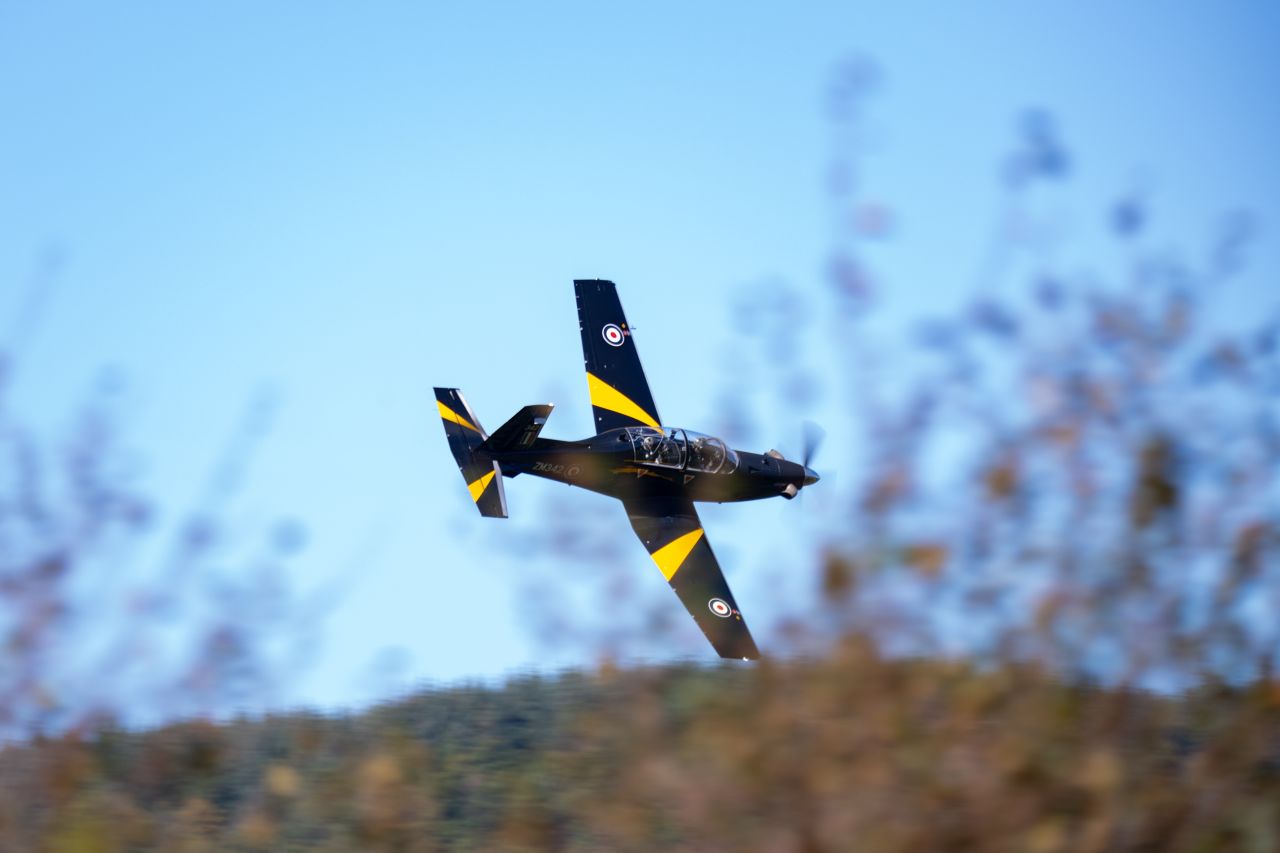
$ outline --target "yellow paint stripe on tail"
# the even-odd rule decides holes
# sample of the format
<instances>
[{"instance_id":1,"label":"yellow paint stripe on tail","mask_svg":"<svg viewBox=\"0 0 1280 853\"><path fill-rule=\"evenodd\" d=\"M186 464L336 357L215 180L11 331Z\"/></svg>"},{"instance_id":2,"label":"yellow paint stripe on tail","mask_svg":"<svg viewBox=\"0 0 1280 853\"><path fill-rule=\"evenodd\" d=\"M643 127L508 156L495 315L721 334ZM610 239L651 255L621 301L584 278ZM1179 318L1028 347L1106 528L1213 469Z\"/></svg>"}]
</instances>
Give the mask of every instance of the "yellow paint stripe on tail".
<instances>
[{"instance_id":1,"label":"yellow paint stripe on tail","mask_svg":"<svg viewBox=\"0 0 1280 853\"><path fill-rule=\"evenodd\" d=\"M629 398L588 371L587 375L591 405L601 408L632 418L640 423L659 429L658 421Z\"/></svg>"},{"instance_id":2,"label":"yellow paint stripe on tail","mask_svg":"<svg viewBox=\"0 0 1280 853\"><path fill-rule=\"evenodd\" d=\"M441 401L437 400L438 407L440 414L443 419L460 425L477 433L481 431L465 418L455 412Z\"/></svg>"},{"instance_id":3,"label":"yellow paint stripe on tail","mask_svg":"<svg viewBox=\"0 0 1280 853\"><path fill-rule=\"evenodd\" d=\"M670 581L703 535L703 530L699 528L674 540L656 551L651 555L666 580Z\"/></svg>"},{"instance_id":4,"label":"yellow paint stripe on tail","mask_svg":"<svg viewBox=\"0 0 1280 853\"><path fill-rule=\"evenodd\" d=\"M478 503L483 494L497 472L492 470L487 473L473 482L468 484L468 488L474 501Z\"/></svg>"}]
</instances>

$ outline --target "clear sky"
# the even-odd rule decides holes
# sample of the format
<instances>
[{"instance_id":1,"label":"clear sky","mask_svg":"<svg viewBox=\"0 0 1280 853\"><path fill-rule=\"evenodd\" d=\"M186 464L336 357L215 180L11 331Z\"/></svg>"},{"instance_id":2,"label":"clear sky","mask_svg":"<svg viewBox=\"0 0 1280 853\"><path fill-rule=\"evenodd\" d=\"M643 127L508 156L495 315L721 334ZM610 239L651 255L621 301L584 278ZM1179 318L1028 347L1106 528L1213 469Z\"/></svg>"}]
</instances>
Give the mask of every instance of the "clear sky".
<instances>
[{"instance_id":1,"label":"clear sky","mask_svg":"<svg viewBox=\"0 0 1280 853\"><path fill-rule=\"evenodd\" d=\"M306 523L309 545L289 578L297 590L341 589L294 699L330 705L364 701L399 684L459 679L590 660L590 651L546 659L518 616L521 562L509 553L521 515L558 486L524 477L506 484L512 523L477 517L434 417L431 385L459 385L490 430L525 403L555 401L547 436L577 438L591 430L571 279L596 276L617 281L665 421L714 432L725 341L738 334L730 307L738 288L780 277L819 300L832 220L823 180L831 139L824 103L834 68L852 54L874 59L883 80L871 103L875 148L866 164L866 191L895 209L894 237L873 258L885 282L885 324L958 303L971 284L998 205L997 169L1024 109L1050 109L1074 155L1069 228L1087 250L1115 196L1138 188L1154 199L1153 239L1197 251L1223 211L1247 207L1263 226L1248 278L1219 304L1230 315L1273 305L1280 215L1280 13L1274 3L983 3L615 4L228 3L224 4L0 2L0 333L22 338L12 404L52 435L105 365L117 368L130 384L129 440L146 455L146 482L174 518L202 492L207 471L256 392L279 395L271 430L258 448L235 513L247 523L285 513ZM821 509L778 501L706 510L704 520L748 617L767 625L773 575L761 564L795 559L794 574L811 566L804 544L821 535ZM761 441L792 449L802 415L825 421L830 437L818 468L839 472L852 439L829 394L809 412L759 411ZM36 329L10 332L31 273L51 249L64 259ZM636 544L630 568L660 594L664 585ZM671 645L671 655L698 649L691 622ZM731 545L745 531L770 544L748 549ZM619 538L632 535L620 509L612 522Z\"/></svg>"}]
</instances>

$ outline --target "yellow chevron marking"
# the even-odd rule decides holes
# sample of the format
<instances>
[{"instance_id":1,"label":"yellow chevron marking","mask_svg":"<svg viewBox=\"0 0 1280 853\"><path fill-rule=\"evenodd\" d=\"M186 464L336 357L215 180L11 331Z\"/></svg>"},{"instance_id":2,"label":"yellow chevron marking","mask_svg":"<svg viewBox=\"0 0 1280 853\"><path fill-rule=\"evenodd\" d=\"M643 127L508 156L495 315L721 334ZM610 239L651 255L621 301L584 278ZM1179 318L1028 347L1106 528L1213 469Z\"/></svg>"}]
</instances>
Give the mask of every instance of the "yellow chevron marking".
<instances>
[{"instance_id":1,"label":"yellow chevron marking","mask_svg":"<svg viewBox=\"0 0 1280 853\"><path fill-rule=\"evenodd\" d=\"M656 429L661 427L655 419L629 398L588 371L587 375L591 405L601 408L632 418L638 422L652 427Z\"/></svg>"},{"instance_id":2,"label":"yellow chevron marking","mask_svg":"<svg viewBox=\"0 0 1280 853\"><path fill-rule=\"evenodd\" d=\"M703 530L699 528L674 540L651 554L653 559L663 574L665 579L669 581L679 569L697 543L703 535Z\"/></svg>"},{"instance_id":3,"label":"yellow chevron marking","mask_svg":"<svg viewBox=\"0 0 1280 853\"><path fill-rule=\"evenodd\" d=\"M438 407L441 417L446 421L453 422L478 433L480 430L465 418L458 414L442 402L437 400Z\"/></svg>"},{"instance_id":4,"label":"yellow chevron marking","mask_svg":"<svg viewBox=\"0 0 1280 853\"><path fill-rule=\"evenodd\" d=\"M474 501L478 503L485 491L487 487L496 474L496 470L492 470L475 481L468 484L468 488Z\"/></svg>"}]
</instances>

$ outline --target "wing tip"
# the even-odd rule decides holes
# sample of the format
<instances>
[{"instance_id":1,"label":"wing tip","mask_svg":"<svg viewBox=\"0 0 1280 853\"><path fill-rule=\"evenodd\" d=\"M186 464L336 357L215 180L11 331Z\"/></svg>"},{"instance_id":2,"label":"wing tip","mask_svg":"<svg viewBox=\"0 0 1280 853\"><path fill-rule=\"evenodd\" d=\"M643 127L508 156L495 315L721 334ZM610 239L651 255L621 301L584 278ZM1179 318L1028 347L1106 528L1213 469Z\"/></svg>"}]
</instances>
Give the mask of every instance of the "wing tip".
<instances>
[{"instance_id":1,"label":"wing tip","mask_svg":"<svg viewBox=\"0 0 1280 853\"><path fill-rule=\"evenodd\" d=\"M739 646L729 649L717 649L717 652L722 659L726 660L749 661L756 661L760 660L762 656L757 647L753 643L749 649L745 649Z\"/></svg>"}]
</instances>

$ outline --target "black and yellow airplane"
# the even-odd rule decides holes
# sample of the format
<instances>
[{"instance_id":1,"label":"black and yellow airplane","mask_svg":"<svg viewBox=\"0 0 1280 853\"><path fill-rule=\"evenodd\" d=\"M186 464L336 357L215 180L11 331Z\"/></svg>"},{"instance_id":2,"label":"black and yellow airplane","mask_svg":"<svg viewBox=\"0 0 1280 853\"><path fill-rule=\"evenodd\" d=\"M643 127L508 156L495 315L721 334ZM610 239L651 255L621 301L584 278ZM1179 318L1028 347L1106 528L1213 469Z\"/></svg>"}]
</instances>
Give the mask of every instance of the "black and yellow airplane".
<instances>
[{"instance_id":1,"label":"black and yellow airplane","mask_svg":"<svg viewBox=\"0 0 1280 853\"><path fill-rule=\"evenodd\" d=\"M663 575L721 657L755 660L760 655L704 533L693 502L745 501L777 496L791 498L820 477L806 465L786 460L776 449L763 454L732 450L721 439L662 425L613 282L600 280L576 280L575 287L589 392L598 434L580 441L562 441L538 437L554 405L527 405L491 435L486 433L458 388L434 388L449 445L481 515L507 518L503 478L529 473L621 499L635 531Z\"/></svg>"}]
</instances>

